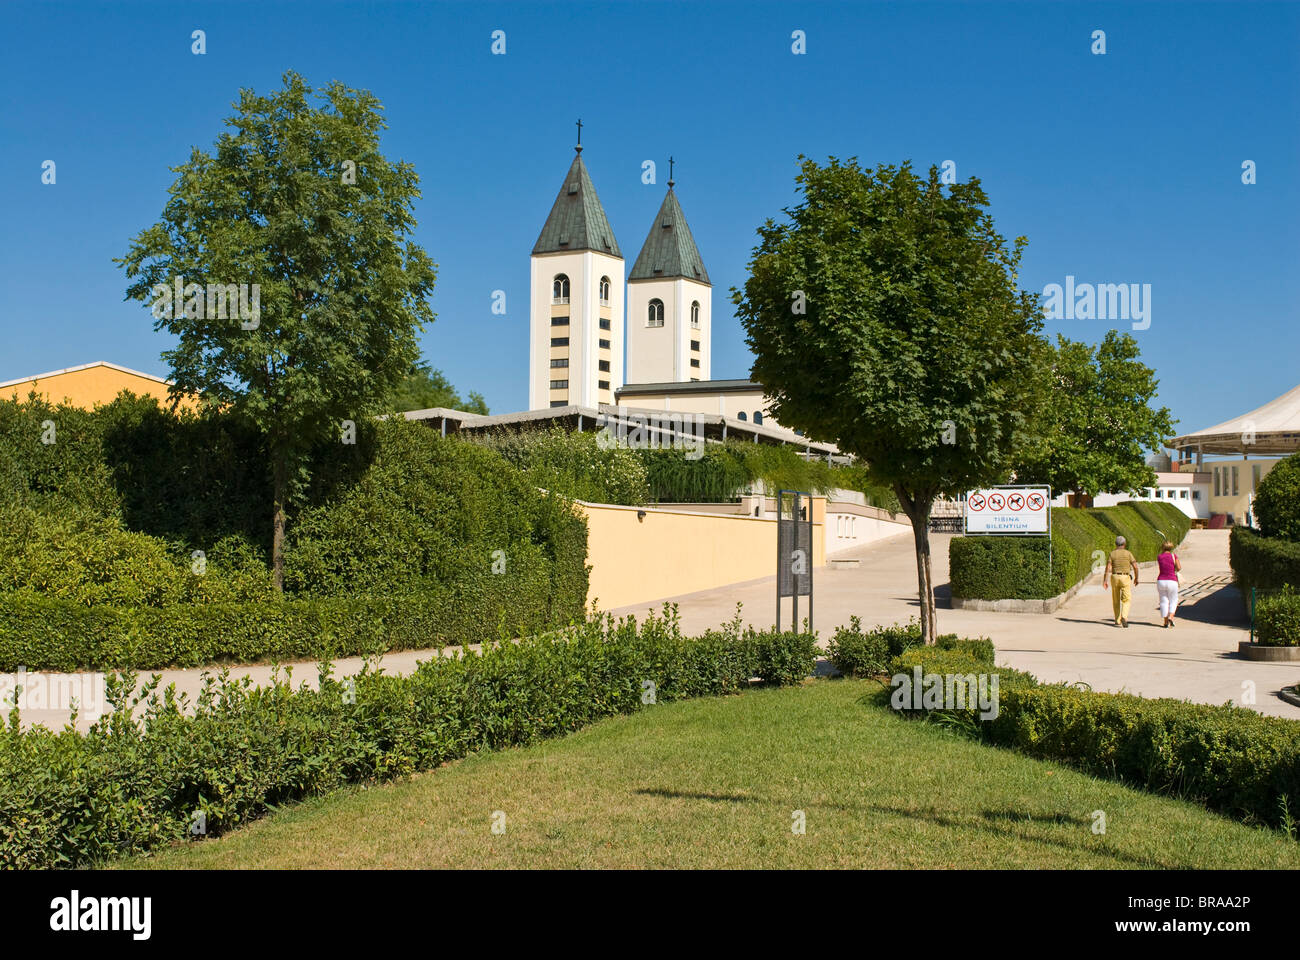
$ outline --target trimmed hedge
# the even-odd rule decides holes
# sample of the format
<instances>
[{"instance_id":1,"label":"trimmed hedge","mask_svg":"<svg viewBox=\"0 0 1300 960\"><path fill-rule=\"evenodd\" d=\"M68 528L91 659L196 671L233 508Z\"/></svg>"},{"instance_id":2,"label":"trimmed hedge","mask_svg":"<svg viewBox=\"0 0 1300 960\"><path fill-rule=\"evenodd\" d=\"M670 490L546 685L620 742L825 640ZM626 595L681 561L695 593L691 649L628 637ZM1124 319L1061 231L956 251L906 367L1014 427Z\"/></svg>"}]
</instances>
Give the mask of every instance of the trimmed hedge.
<instances>
[{"instance_id":1,"label":"trimmed hedge","mask_svg":"<svg viewBox=\"0 0 1300 960\"><path fill-rule=\"evenodd\" d=\"M1258 597L1255 609L1255 641L1261 645L1300 646L1300 596L1291 586L1286 586L1279 592Z\"/></svg>"},{"instance_id":2,"label":"trimmed hedge","mask_svg":"<svg viewBox=\"0 0 1300 960\"><path fill-rule=\"evenodd\" d=\"M1252 504L1262 534L1267 537L1300 542L1300 454L1292 454L1279 462L1262 478Z\"/></svg>"},{"instance_id":3,"label":"trimmed hedge","mask_svg":"<svg viewBox=\"0 0 1300 960\"><path fill-rule=\"evenodd\" d=\"M202 812L208 837L263 815L269 808L352 783L379 781L427 770L474 752L527 744L567 733L609 716L645 709L646 680L653 684L651 703L741 691L755 674L774 684L797 682L810 670L813 637L740 630L737 622L694 639L682 636L672 616L645 621L598 619L552 635L488 646L483 653L425 661L410 675L398 677L367 671L342 682L331 678L329 666L322 664L320 689L295 688L283 677L265 688L210 678L189 715L169 695L152 695L135 723L125 708L108 714L83 735L73 730L19 729L15 714L0 734L0 868L45 868L91 864L186 839L196 814ZM116 707L129 703L132 681L114 682L110 700Z\"/></svg>"},{"instance_id":4,"label":"trimmed hedge","mask_svg":"<svg viewBox=\"0 0 1300 960\"><path fill-rule=\"evenodd\" d=\"M1132 507L1156 530L1176 545L1183 540L1191 528L1191 518L1172 503L1160 501L1138 501L1126 501L1123 505Z\"/></svg>"},{"instance_id":5,"label":"trimmed hedge","mask_svg":"<svg viewBox=\"0 0 1300 960\"><path fill-rule=\"evenodd\" d=\"M1129 548L1141 563L1155 560L1164 537L1157 533L1153 521L1178 544L1190 528L1190 521L1172 504L1149 504L1150 510L1140 510L1131 502L1112 507L1083 509L1051 508L1051 573L1048 569L1048 539L1043 537L953 537L949 546L949 571L953 598L990 600L1009 599L1046 599L1064 592L1091 574L1100 554L1101 565L1114 547L1115 535L1125 535ZM1175 513L1184 517L1185 523L1178 522Z\"/></svg>"},{"instance_id":6,"label":"trimmed hedge","mask_svg":"<svg viewBox=\"0 0 1300 960\"><path fill-rule=\"evenodd\" d=\"M914 648L927 649L922 645L920 623L914 619L903 625L896 623L890 626L879 625L864 633L861 628L861 618L852 615L849 625L838 628L828 645L827 657L839 672L852 676L866 676L881 675L893 672L893 661L904 652ZM937 636L933 649L943 651L962 651L992 665L995 654L994 645L989 638L961 639L955 633Z\"/></svg>"},{"instance_id":7,"label":"trimmed hedge","mask_svg":"<svg viewBox=\"0 0 1300 960\"><path fill-rule=\"evenodd\" d=\"M1300 588L1300 542L1268 538L1249 528L1237 526L1231 530L1229 541L1229 560L1235 581L1248 607L1251 589L1276 590L1288 585Z\"/></svg>"},{"instance_id":8,"label":"trimmed hedge","mask_svg":"<svg viewBox=\"0 0 1300 960\"><path fill-rule=\"evenodd\" d=\"M978 727L985 741L1014 748L1034 758L1066 762L1091 774L1120 780L1152 792L1183 797L1242 820L1276 826L1282 823L1281 796L1300 800L1300 723L1230 706L1209 706L1168 699L1150 700L1124 694L1097 693L1056 685L1035 687L1010 684L1000 692L1000 712L996 718Z\"/></svg>"}]
</instances>

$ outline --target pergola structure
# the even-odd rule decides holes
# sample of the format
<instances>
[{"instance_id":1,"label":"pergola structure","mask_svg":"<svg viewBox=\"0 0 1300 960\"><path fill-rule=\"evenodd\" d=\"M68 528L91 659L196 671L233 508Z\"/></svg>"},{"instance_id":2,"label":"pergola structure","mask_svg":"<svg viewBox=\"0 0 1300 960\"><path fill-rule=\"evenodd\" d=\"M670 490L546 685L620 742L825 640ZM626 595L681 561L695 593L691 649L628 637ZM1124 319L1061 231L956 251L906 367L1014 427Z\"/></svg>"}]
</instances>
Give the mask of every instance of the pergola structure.
<instances>
[{"instance_id":1,"label":"pergola structure","mask_svg":"<svg viewBox=\"0 0 1300 960\"><path fill-rule=\"evenodd\" d=\"M1166 445L1178 451L1180 462L1187 462L1195 454L1197 469L1201 468L1203 455L1284 456L1300 451L1300 385L1263 406L1220 424L1170 439Z\"/></svg>"}]
</instances>

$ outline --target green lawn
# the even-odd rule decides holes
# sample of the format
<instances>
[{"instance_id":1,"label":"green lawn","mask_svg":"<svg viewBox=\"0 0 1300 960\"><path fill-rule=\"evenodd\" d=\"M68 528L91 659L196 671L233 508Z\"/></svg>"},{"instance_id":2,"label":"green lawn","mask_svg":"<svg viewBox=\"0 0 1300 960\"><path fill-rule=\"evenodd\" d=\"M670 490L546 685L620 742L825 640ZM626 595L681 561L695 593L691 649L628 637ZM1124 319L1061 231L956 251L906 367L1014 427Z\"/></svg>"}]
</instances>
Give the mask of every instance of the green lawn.
<instances>
[{"instance_id":1,"label":"green lawn","mask_svg":"<svg viewBox=\"0 0 1300 960\"><path fill-rule=\"evenodd\" d=\"M815 680L796 688L755 690L738 696L661 705L532 747L477 756L403 782L350 790L296 805L221 838L191 843L118 865L149 868L681 867L1270 868L1300 868L1300 845L1273 831L1249 828L1186 803L1144 793L972 742L938 726L901 719L863 696L879 688L871 681ZM1094 810L1106 812L1106 835L1092 833ZM806 834L792 833L792 813L806 814ZM493 811L505 812L506 831L492 834Z\"/></svg>"}]
</instances>

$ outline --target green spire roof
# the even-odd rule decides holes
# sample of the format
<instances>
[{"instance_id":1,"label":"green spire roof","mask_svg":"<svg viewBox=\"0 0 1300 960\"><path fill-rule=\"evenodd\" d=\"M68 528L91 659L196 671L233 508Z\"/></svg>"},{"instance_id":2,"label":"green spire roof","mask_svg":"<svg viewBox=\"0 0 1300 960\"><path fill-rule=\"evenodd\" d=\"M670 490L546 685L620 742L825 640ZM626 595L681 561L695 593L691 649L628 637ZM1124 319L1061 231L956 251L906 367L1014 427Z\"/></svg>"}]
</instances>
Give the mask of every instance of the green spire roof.
<instances>
[{"instance_id":1,"label":"green spire roof","mask_svg":"<svg viewBox=\"0 0 1300 960\"><path fill-rule=\"evenodd\" d=\"M709 278L701 257L671 184L644 244L630 272L629 281L683 277L710 285Z\"/></svg>"},{"instance_id":2,"label":"green spire roof","mask_svg":"<svg viewBox=\"0 0 1300 960\"><path fill-rule=\"evenodd\" d=\"M536 254L590 250L621 258L621 253L606 215L581 156L580 146L532 252Z\"/></svg>"}]
</instances>

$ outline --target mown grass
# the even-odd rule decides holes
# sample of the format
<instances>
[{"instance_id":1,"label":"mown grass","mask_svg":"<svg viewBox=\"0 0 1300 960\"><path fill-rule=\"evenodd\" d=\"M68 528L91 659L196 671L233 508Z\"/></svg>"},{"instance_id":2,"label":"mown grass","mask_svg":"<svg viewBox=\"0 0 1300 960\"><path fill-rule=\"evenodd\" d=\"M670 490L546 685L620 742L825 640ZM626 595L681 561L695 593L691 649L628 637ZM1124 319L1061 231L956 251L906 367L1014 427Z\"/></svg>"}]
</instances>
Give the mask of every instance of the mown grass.
<instances>
[{"instance_id":1,"label":"mown grass","mask_svg":"<svg viewBox=\"0 0 1300 960\"><path fill-rule=\"evenodd\" d=\"M531 747L480 755L406 781L341 792L296 805L226 836L195 842L115 865L134 868L1023 868L1299 868L1300 845L1277 832L1244 826L1180 800L1156 796L968 740L937 725L904 720L878 704L873 681L816 680L795 688L754 690L738 696L661 705ZM1106 833L1093 833L1094 810L1106 813ZM795 810L806 817L806 834L792 832ZM492 833L494 812L505 814L505 833Z\"/></svg>"}]
</instances>

